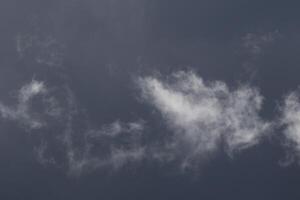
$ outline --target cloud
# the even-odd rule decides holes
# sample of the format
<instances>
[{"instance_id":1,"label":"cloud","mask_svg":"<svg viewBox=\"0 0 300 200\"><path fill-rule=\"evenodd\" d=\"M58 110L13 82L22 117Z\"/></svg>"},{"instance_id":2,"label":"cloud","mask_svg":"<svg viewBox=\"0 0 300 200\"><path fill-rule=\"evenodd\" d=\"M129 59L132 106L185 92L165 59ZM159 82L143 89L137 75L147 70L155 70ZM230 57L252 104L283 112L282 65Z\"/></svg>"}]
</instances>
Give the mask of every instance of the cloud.
<instances>
[{"instance_id":1,"label":"cloud","mask_svg":"<svg viewBox=\"0 0 300 200\"><path fill-rule=\"evenodd\" d=\"M72 175L79 175L83 173L90 172L96 169L102 168L106 168L118 170L127 164L140 161L144 158L146 149L141 141L142 137L142 133L144 130L144 126L141 121L137 122L122 123L117 121L110 124L104 125L99 129L87 129L83 131L84 142L79 146L75 144L74 140L76 140L76 131L70 127L64 133L64 140L62 144L66 147L66 153L68 165L68 172ZM138 128L132 126L132 124L137 125Z\"/></svg>"},{"instance_id":2,"label":"cloud","mask_svg":"<svg viewBox=\"0 0 300 200\"><path fill-rule=\"evenodd\" d=\"M121 122L117 120L117 121L107 125L103 125L101 129L95 131L91 131L89 134L89 137L97 138L98 136L102 136L104 135L112 137L115 137L123 133L137 133L141 132L144 128L144 122L141 120L135 122L125 123Z\"/></svg>"},{"instance_id":3,"label":"cloud","mask_svg":"<svg viewBox=\"0 0 300 200\"><path fill-rule=\"evenodd\" d=\"M16 37L16 48L19 58L29 57L33 59L36 63L46 66L51 67L61 67L63 64L64 49L64 45L60 43L53 37L49 35L44 36L34 33L32 34L21 34Z\"/></svg>"},{"instance_id":4,"label":"cloud","mask_svg":"<svg viewBox=\"0 0 300 200\"><path fill-rule=\"evenodd\" d=\"M282 162L283 165L287 165L292 163L293 161L298 160L299 163L300 155L300 98L299 91L294 91L289 94L284 98L284 102L281 108L281 117L280 122L282 123L280 124L284 126L284 131L285 141L284 146L288 148L288 152L287 159Z\"/></svg>"},{"instance_id":5,"label":"cloud","mask_svg":"<svg viewBox=\"0 0 300 200\"><path fill-rule=\"evenodd\" d=\"M141 89L143 99L148 103L155 107L162 115L170 129L174 134L170 140L168 146L183 157L182 167L188 167L195 162L197 163L203 159L219 150L223 142L227 151L231 155L236 152L258 144L269 128L270 124L262 120L259 115L263 102L263 98L256 89L249 86L241 86L232 91L225 83L218 81L206 83L202 79L193 72L188 72L180 71L175 73L163 80L159 78L150 76L139 78L138 83Z\"/></svg>"},{"instance_id":6,"label":"cloud","mask_svg":"<svg viewBox=\"0 0 300 200\"><path fill-rule=\"evenodd\" d=\"M124 122L117 120L109 124L104 124L99 127L91 125L86 114L78 103L76 97L71 89L67 84L58 88L47 85L42 81L33 80L20 88L16 93L17 104L11 106L0 102L0 114L3 119L12 121L22 125L30 132L33 130L38 130L39 134L30 135L29 137L35 137L35 144L33 150L38 162L45 166L53 166L65 169L70 175L79 175L83 173L87 173L100 168L107 168L117 170L130 163L139 161L143 159L145 155L145 147L142 141L145 124L144 120L138 120L130 122Z\"/></svg>"},{"instance_id":7,"label":"cloud","mask_svg":"<svg viewBox=\"0 0 300 200\"><path fill-rule=\"evenodd\" d=\"M17 105L13 106L8 106L0 102L0 112L1 116L3 119L12 120L16 121L24 125L29 128L33 129L37 129L42 127L44 125L42 121L37 117L35 117L31 109L31 105L30 104L33 98L36 96L40 95L45 94L46 90L44 83L36 80L32 80L31 82L23 86L18 92L17 101Z\"/></svg>"},{"instance_id":8,"label":"cloud","mask_svg":"<svg viewBox=\"0 0 300 200\"><path fill-rule=\"evenodd\" d=\"M77 100L76 96L67 83L61 87L52 87L42 81L33 80L19 89L17 93L17 104L11 107L0 102L0 113L3 119L15 121L30 128L30 130L36 129L40 130L39 141L33 149L39 163L46 166L50 165L65 169L71 175L78 175L91 172L97 169L112 169L117 170L132 164L136 165L145 159L155 161L179 162L180 167L184 168L197 167L205 160L216 154L219 150L224 150L231 156L260 142L268 131L270 127L270 123L263 121L259 115L263 102L263 98L256 89L247 85L243 85L233 89L228 87L224 82L218 81L206 82L192 71L180 71L163 78L152 76L140 77L137 82L139 86L143 100L154 107L162 116L170 132L161 131L162 135L158 135L149 137L146 133L146 122L140 119L126 122L118 120L98 125L90 121L87 114ZM41 108L37 109L33 104L39 99Z\"/></svg>"},{"instance_id":9,"label":"cloud","mask_svg":"<svg viewBox=\"0 0 300 200\"><path fill-rule=\"evenodd\" d=\"M244 36L242 38L242 46L253 56L257 56L261 55L264 51L264 48L271 44L273 42L280 37L279 31L272 31L274 32L260 33L248 33Z\"/></svg>"},{"instance_id":10,"label":"cloud","mask_svg":"<svg viewBox=\"0 0 300 200\"><path fill-rule=\"evenodd\" d=\"M130 122L124 122L117 120L108 124L104 124L99 127L94 125L94 127L86 114L78 103L75 95L68 85L58 88L48 86L46 89L44 82L33 81L22 87L18 93L19 104L15 110L6 106L1 107L2 116L11 119L28 123L33 127L32 123L35 123L36 119L30 114L34 112L29 107L29 103L34 96L43 94L42 103L42 108L38 114L47 126L35 127L33 128L42 128L39 135L39 143L33 148L38 162L45 166L53 166L65 169L68 174L77 176L83 173L88 173L100 168L105 168L117 170L128 164L142 160L144 158L146 148L142 141L145 124L144 120L138 120ZM19 107L26 108L19 111Z\"/></svg>"},{"instance_id":11,"label":"cloud","mask_svg":"<svg viewBox=\"0 0 300 200\"><path fill-rule=\"evenodd\" d=\"M119 169L130 163L140 161L144 158L145 154L146 148L142 143L142 136L144 129L144 123L141 119L137 121L125 123L124 122L116 121L109 124L103 125L98 129L94 129L86 128L83 132L84 140L84 144L76 147L74 142L76 131L72 128L70 123L69 129L64 133L64 142L67 148L67 154L69 166L69 173L73 175L79 175L82 173L89 172L100 168Z\"/></svg>"},{"instance_id":12,"label":"cloud","mask_svg":"<svg viewBox=\"0 0 300 200\"><path fill-rule=\"evenodd\" d=\"M47 157L49 156L45 155L46 153L46 149L47 151L48 146L47 142L43 141L39 145L34 148L35 156L36 154L37 161L43 165L55 165L56 163L53 157L49 158Z\"/></svg>"}]
</instances>

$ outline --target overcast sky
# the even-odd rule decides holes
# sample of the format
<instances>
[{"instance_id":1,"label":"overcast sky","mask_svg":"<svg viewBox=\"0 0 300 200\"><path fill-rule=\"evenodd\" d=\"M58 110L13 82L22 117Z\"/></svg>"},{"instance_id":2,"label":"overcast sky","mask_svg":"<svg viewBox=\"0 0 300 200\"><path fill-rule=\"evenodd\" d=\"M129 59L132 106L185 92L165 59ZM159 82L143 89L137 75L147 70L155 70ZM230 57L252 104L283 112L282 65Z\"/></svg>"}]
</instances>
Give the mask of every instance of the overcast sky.
<instances>
[{"instance_id":1,"label":"overcast sky","mask_svg":"<svg viewBox=\"0 0 300 200\"><path fill-rule=\"evenodd\" d=\"M300 4L295 1L263 0L37 0L1 0L0 8L0 199L11 200L120 200L144 199L155 200L209 199L252 200L298 200L300 196L300 55Z\"/></svg>"}]
</instances>

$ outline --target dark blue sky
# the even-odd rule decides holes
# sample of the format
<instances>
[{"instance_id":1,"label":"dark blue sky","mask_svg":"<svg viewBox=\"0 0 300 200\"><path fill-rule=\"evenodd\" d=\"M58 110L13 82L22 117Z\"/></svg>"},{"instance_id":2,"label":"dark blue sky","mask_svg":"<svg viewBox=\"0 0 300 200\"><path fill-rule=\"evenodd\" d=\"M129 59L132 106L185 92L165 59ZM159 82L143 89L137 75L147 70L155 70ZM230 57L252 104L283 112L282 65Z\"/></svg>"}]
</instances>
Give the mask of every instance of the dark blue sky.
<instances>
[{"instance_id":1,"label":"dark blue sky","mask_svg":"<svg viewBox=\"0 0 300 200\"><path fill-rule=\"evenodd\" d=\"M300 113L299 88L300 16L299 11L300 3L296 1L258 0L134 0L1 0L0 8L0 199L11 200L49 200L148 199L154 200L205 199L298 200L300 196L299 186L300 182Z\"/></svg>"}]
</instances>

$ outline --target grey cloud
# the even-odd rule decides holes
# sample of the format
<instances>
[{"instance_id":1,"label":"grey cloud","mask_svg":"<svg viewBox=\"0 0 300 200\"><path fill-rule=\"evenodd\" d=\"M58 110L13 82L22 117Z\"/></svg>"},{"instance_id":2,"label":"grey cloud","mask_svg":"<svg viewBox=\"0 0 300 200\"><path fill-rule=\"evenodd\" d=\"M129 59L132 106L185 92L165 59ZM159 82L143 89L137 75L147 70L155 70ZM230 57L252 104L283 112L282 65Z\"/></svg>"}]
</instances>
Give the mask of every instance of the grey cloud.
<instances>
[{"instance_id":1,"label":"grey cloud","mask_svg":"<svg viewBox=\"0 0 300 200\"><path fill-rule=\"evenodd\" d=\"M274 32L260 33L248 33L244 36L242 38L242 46L253 56L259 56L264 52L264 48L271 44L273 42L280 37L280 35L279 31L272 31Z\"/></svg>"},{"instance_id":2,"label":"grey cloud","mask_svg":"<svg viewBox=\"0 0 300 200\"><path fill-rule=\"evenodd\" d=\"M104 124L99 127L91 125L87 115L77 101L76 97L69 86L65 85L64 87L58 88L54 88L48 87L47 98L44 99L44 112L42 113L48 126L43 128L40 137L40 142L34 149L38 162L46 166L50 165L65 169L71 175L78 175L92 171L100 168L119 169L130 163L139 161L143 159L145 155L145 147L142 143L142 138L145 127L145 123L142 119L131 122L122 122L118 120L109 124ZM21 89L20 96L21 99L28 101L33 93L37 93L43 86L36 83L30 87L26 86ZM56 154L57 149L61 149L60 153ZM31 90L26 89L31 87Z\"/></svg>"},{"instance_id":3,"label":"grey cloud","mask_svg":"<svg viewBox=\"0 0 300 200\"><path fill-rule=\"evenodd\" d=\"M106 125L105 125L99 130L89 132L89 137L93 137L96 138L99 136L106 135L111 137L115 137L123 133L127 133L132 134L138 133L144 130L144 122L141 120L139 120L139 121L127 123L119 122L121 121L116 121L110 124Z\"/></svg>"},{"instance_id":4,"label":"grey cloud","mask_svg":"<svg viewBox=\"0 0 300 200\"><path fill-rule=\"evenodd\" d=\"M119 169L129 163L139 161L145 157L145 147L142 143L142 138L145 127L145 123L142 119L131 122L122 122L118 120L109 124L103 125L99 127L91 125L87 115L77 101L76 97L71 89L67 84L59 88L50 86L41 81L33 80L30 83L26 84L17 91L17 105L10 106L0 102L0 114L3 119L13 121L23 125L28 131L38 130L40 134L36 135L31 135L28 137L39 137L39 142L33 148L35 154L38 162L46 166L50 165L65 169L72 175L79 175L100 168ZM38 109L33 106L37 99L42 108ZM61 149L58 155L57 149Z\"/></svg>"},{"instance_id":5,"label":"grey cloud","mask_svg":"<svg viewBox=\"0 0 300 200\"><path fill-rule=\"evenodd\" d=\"M138 122L133 122L134 124L138 124L139 128L131 128L131 123L122 123L117 121L107 125L103 125L100 129L89 129L83 130L84 138L84 144L79 147L74 144L74 140L76 132L70 125L69 129L64 134L64 144L66 148L66 152L68 163L69 173L73 175L79 175L82 173L89 172L99 168L119 169L128 163L140 161L145 157L145 146L141 142L141 135L144 129L144 126Z\"/></svg>"},{"instance_id":6,"label":"grey cloud","mask_svg":"<svg viewBox=\"0 0 300 200\"><path fill-rule=\"evenodd\" d=\"M49 36L41 36L35 33L31 33L33 34L21 34L16 37L16 49L20 59L31 57L36 63L50 67L61 67L63 63L64 47L64 45L60 43L53 37L48 35Z\"/></svg>"},{"instance_id":7,"label":"grey cloud","mask_svg":"<svg viewBox=\"0 0 300 200\"><path fill-rule=\"evenodd\" d=\"M110 167L117 170L129 163L139 161L144 159L146 147L141 142L142 136L144 129L144 125L142 121L131 122L127 123L116 121L110 124L104 125L98 129L92 129L88 128L84 130L84 144L79 151L74 145L73 140L74 130L69 129L65 134L65 143L67 146L67 151L69 166L69 172L76 175L100 168Z\"/></svg>"},{"instance_id":8,"label":"grey cloud","mask_svg":"<svg viewBox=\"0 0 300 200\"><path fill-rule=\"evenodd\" d=\"M280 121L283 126L285 127L284 130L285 141L284 146L288 149L287 151L287 155L286 159L281 162L282 165L288 165L294 162L294 161L298 161L299 163L300 153L300 100L299 91L294 91L289 94L284 98L284 102L281 108L281 117Z\"/></svg>"},{"instance_id":9,"label":"grey cloud","mask_svg":"<svg viewBox=\"0 0 300 200\"><path fill-rule=\"evenodd\" d=\"M39 145L34 148L35 156L36 154L37 161L43 165L47 165L51 164L52 165L56 164L56 163L53 157L47 158L49 157L45 155L46 153L46 149L47 151L48 146L47 142L43 141Z\"/></svg>"},{"instance_id":10,"label":"grey cloud","mask_svg":"<svg viewBox=\"0 0 300 200\"><path fill-rule=\"evenodd\" d=\"M281 32L277 30L273 31L265 32L251 32L247 33L240 38L239 41L239 45L240 47L238 51L241 59L241 65L243 68L248 80L254 80L260 76L259 72L263 66L261 65L261 61L265 60L264 59L264 55L271 52L274 45L278 44L279 40L283 38L283 36Z\"/></svg>"},{"instance_id":11,"label":"grey cloud","mask_svg":"<svg viewBox=\"0 0 300 200\"><path fill-rule=\"evenodd\" d=\"M219 150L222 142L225 143L226 149L229 154L248 148L259 143L270 126L270 124L261 119L259 115L263 102L263 98L256 89L249 86L241 86L232 91L225 83L219 81L209 82L205 82L193 72L187 72L179 71L164 79L149 76L138 79L138 83L142 91L143 99L160 111L168 126L174 133L168 144L169 148L173 149L177 152L181 151L179 154L183 155L182 167L190 167L194 162L198 162Z\"/></svg>"}]
</instances>

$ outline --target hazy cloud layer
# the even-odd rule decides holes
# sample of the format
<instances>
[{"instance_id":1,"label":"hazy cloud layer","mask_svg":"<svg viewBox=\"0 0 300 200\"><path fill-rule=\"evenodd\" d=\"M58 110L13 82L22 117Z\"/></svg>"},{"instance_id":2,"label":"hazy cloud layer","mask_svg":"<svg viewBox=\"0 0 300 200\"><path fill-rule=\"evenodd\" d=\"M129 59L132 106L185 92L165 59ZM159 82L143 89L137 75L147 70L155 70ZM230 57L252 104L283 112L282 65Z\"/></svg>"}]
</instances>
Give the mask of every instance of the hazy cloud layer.
<instances>
[{"instance_id":1,"label":"hazy cloud layer","mask_svg":"<svg viewBox=\"0 0 300 200\"><path fill-rule=\"evenodd\" d=\"M169 146L179 153L183 158L183 167L189 167L192 163L201 161L204 158L220 149L221 145L224 144L226 149L229 154L245 149L259 143L263 136L266 134L270 124L260 118L259 113L262 107L263 98L256 89L246 85L231 90L225 83L219 81L205 82L192 71L188 72L179 71L164 79L151 76L140 78L138 82L141 89L144 100L155 107L162 115L170 129L175 133L169 142Z\"/></svg>"}]
</instances>

